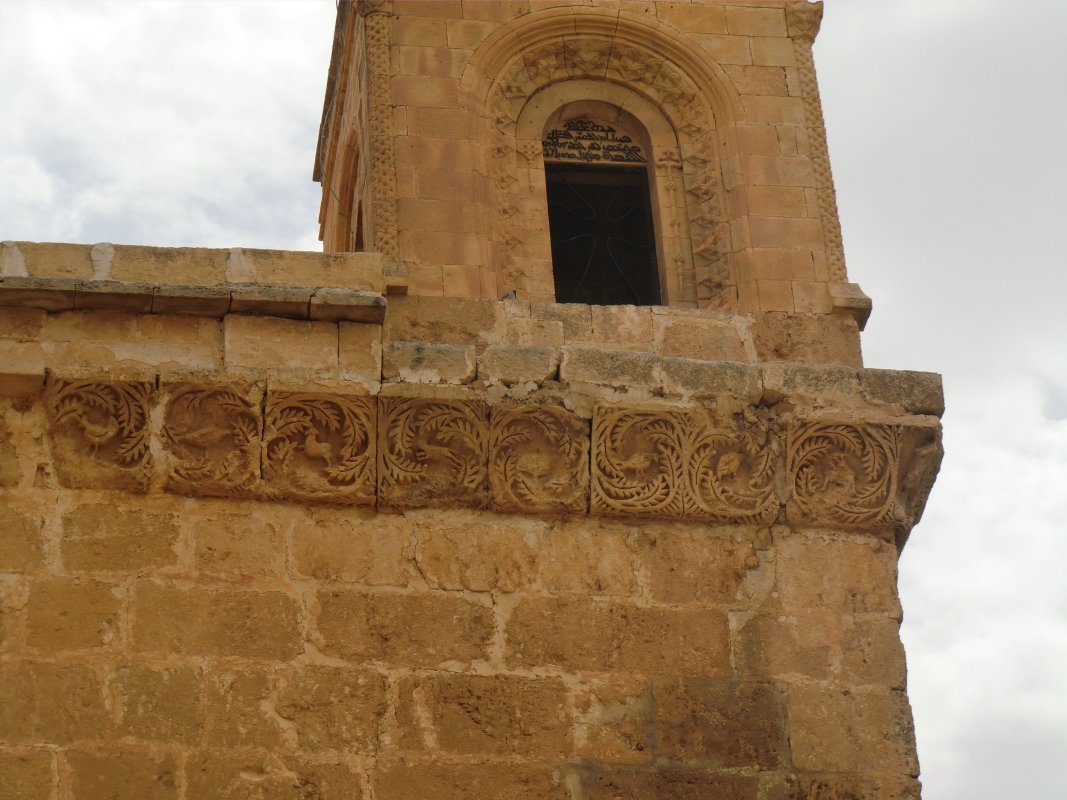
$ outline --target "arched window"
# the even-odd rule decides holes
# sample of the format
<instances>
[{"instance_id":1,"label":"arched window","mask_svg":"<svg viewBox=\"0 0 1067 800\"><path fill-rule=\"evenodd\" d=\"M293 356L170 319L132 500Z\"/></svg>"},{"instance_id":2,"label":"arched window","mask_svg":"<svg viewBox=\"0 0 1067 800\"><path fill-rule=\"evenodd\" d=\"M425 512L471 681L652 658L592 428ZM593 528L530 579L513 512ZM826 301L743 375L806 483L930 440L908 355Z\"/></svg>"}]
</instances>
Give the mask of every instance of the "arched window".
<instances>
[{"instance_id":1,"label":"arched window","mask_svg":"<svg viewBox=\"0 0 1067 800\"><path fill-rule=\"evenodd\" d=\"M646 131L633 116L615 106L600 101L582 101L566 104L548 119L542 140L555 296L558 303L657 305L662 303L649 170L650 145Z\"/></svg>"}]
</instances>

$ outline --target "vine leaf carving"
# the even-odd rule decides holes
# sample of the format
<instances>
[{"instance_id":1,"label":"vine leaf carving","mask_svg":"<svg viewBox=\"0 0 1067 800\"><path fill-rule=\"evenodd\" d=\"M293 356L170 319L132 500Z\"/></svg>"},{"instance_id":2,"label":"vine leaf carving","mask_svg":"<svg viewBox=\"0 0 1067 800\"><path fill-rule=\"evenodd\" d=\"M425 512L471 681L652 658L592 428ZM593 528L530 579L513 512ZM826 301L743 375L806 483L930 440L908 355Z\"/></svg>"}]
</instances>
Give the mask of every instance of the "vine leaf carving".
<instances>
[{"instance_id":1,"label":"vine leaf carving","mask_svg":"<svg viewBox=\"0 0 1067 800\"><path fill-rule=\"evenodd\" d=\"M68 488L116 488L138 491L147 490L153 467L148 422L150 406L155 396L154 382L107 382L77 381L50 377L46 391L46 407L48 412L53 453L58 479Z\"/></svg>"},{"instance_id":2,"label":"vine leaf carving","mask_svg":"<svg viewBox=\"0 0 1067 800\"><path fill-rule=\"evenodd\" d=\"M683 483L684 455L682 451L686 419L685 412L618 409L599 405L594 412L592 440L592 487L591 508L597 514L634 514L679 517L684 515Z\"/></svg>"},{"instance_id":3,"label":"vine leaf carving","mask_svg":"<svg viewBox=\"0 0 1067 800\"><path fill-rule=\"evenodd\" d=\"M775 444L767 423L751 413L733 429L721 429L705 420L694 420L688 463L689 494L695 507L694 516L702 516L728 523L769 523L777 516L780 504L774 492Z\"/></svg>"},{"instance_id":4,"label":"vine leaf carving","mask_svg":"<svg viewBox=\"0 0 1067 800\"><path fill-rule=\"evenodd\" d=\"M592 507L597 513L650 515L713 520L726 523L766 523L776 518L780 504L773 490L776 449L767 424L752 416L731 425L715 425L707 415L695 411L658 409L634 410L600 406L594 414Z\"/></svg>"},{"instance_id":5,"label":"vine leaf carving","mask_svg":"<svg viewBox=\"0 0 1067 800\"><path fill-rule=\"evenodd\" d=\"M788 474L793 493L793 516L800 521L855 526L885 524L890 518L897 489L900 429L896 426L876 425L857 426L849 423L811 422L797 425L790 430L788 448Z\"/></svg>"},{"instance_id":6,"label":"vine leaf carving","mask_svg":"<svg viewBox=\"0 0 1067 800\"><path fill-rule=\"evenodd\" d=\"M379 402L378 437L378 493L381 504L396 507L457 506L484 507L487 501L488 409L484 401L394 397L380 397Z\"/></svg>"},{"instance_id":7,"label":"vine leaf carving","mask_svg":"<svg viewBox=\"0 0 1067 800\"><path fill-rule=\"evenodd\" d=\"M498 406L493 408L490 435L489 476L493 507L498 510L537 513L566 512L585 512L588 505L589 483L589 431L587 423L560 407L537 404L526 404L514 407Z\"/></svg>"},{"instance_id":8,"label":"vine leaf carving","mask_svg":"<svg viewBox=\"0 0 1067 800\"><path fill-rule=\"evenodd\" d=\"M167 487L179 493L218 496L236 496L248 494L258 486L260 474L261 421L258 403L254 405L239 389L233 387L181 384L172 389L164 416L163 443L171 458Z\"/></svg>"},{"instance_id":9,"label":"vine leaf carving","mask_svg":"<svg viewBox=\"0 0 1067 800\"><path fill-rule=\"evenodd\" d=\"M373 505L375 501L376 482L374 444L376 416L372 399L367 397L273 391L268 394L263 449L263 477L267 496L337 503Z\"/></svg>"}]
</instances>

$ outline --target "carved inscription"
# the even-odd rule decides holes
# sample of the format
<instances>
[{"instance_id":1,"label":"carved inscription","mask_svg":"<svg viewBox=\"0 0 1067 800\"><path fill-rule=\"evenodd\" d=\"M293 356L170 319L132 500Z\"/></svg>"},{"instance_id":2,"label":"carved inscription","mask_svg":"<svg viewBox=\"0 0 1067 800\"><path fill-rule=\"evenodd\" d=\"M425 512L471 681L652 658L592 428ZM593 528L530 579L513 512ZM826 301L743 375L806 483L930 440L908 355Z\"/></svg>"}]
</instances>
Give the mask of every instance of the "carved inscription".
<instances>
[{"instance_id":1,"label":"carved inscription","mask_svg":"<svg viewBox=\"0 0 1067 800\"><path fill-rule=\"evenodd\" d=\"M619 133L614 127L586 119L568 121L548 132L542 144L545 159L555 161L575 161L585 163L616 163L645 164L646 159L641 147L628 136Z\"/></svg>"},{"instance_id":2,"label":"carved inscription","mask_svg":"<svg viewBox=\"0 0 1067 800\"><path fill-rule=\"evenodd\" d=\"M596 513L664 516L742 523L765 523L777 515L778 501L773 492L774 450L768 427L753 419L732 427L713 424L704 414L678 410L633 410L599 406L594 415L592 508Z\"/></svg>"},{"instance_id":3,"label":"carved inscription","mask_svg":"<svg viewBox=\"0 0 1067 800\"><path fill-rule=\"evenodd\" d=\"M897 490L899 430L894 426L872 425L857 426L849 423L814 422L798 425L790 430L788 448L788 473L793 492L794 516L804 521L854 526L880 524L889 520Z\"/></svg>"},{"instance_id":4,"label":"carved inscription","mask_svg":"<svg viewBox=\"0 0 1067 800\"><path fill-rule=\"evenodd\" d=\"M374 440L376 417L373 398L308 393L270 392L267 401L264 442L263 476L267 495L302 500L368 505L374 505L376 494Z\"/></svg>"},{"instance_id":5,"label":"carved inscription","mask_svg":"<svg viewBox=\"0 0 1067 800\"><path fill-rule=\"evenodd\" d=\"M589 424L560 407L535 404L526 404L514 407L500 406L493 409L490 436L490 455L489 475L493 508L498 510L536 513L555 512L585 512L588 506L589 484Z\"/></svg>"},{"instance_id":6,"label":"carved inscription","mask_svg":"<svg viewBox=\"0 0 1067 800\"><path fill-rule=\"evenodd\" d=\"M68 488L116 488L143 492L149 484L153 466L148 425L149 409L154 393L154 382L86 382L49 378L45 399L50 421L52 451L58 479Z\"/></svg>"},{"instance_id":7,"label":"carved inscription","mask_svg":"<svg viewBox=\"0 0 1067 800\"><path fill-rule=\"evenodd\" d=\"M224 386L205 386L185 384L172 388L164 416L163 443L171 458L167 487L179 493L218 496L233 496L246 495L256 489L259 479L261 422L258 402L254 405L241 389Z\"/></svg>"},{"instance_id":8,"label":"carved inscription","mask_svg":"<svg viewBox=\"0 0 1067 800\"><path fill-rule=\"evenodd\" d=\"M487 503L488 409L483 401L474 399L462 400L392 397L381 397L379 401L378 437L378 491L382 505L398 507L455 506L482 507Z\"/></svg>"}]
</instances>

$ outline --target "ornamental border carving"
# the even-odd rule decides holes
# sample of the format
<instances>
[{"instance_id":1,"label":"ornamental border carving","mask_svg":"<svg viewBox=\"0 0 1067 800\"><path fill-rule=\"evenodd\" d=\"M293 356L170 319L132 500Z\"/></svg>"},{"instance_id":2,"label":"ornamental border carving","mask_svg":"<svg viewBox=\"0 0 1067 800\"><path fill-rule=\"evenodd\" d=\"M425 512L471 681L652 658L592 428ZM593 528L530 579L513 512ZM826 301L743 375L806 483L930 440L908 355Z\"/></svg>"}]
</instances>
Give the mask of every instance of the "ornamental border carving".
<instances>
[{"instance_id":1,"label":"ornamental border carving","mask_svg":"<svg viewBox=\"0 0 1067 800\"><path fill-rule=\"evenodd\" d=\"M594 407L591 424L554 399L489 404L474 392L446 397L404 394L401 388L385 396L267 390L261 385L183 383L156 388L152 382L73 381L50 376L44 397L52 455L60 485L70 488L96 488L390 508L461 507L533 514L577 514L698 520L724 524L768 525L786 516L793 523L841 529L909 529L920 516L928 487L940 461L939 429L930 425L869 423L823 419L778 419L761 406L723 417L710 406L638 406L601 402Z\"/></svg>"}]
</instances>

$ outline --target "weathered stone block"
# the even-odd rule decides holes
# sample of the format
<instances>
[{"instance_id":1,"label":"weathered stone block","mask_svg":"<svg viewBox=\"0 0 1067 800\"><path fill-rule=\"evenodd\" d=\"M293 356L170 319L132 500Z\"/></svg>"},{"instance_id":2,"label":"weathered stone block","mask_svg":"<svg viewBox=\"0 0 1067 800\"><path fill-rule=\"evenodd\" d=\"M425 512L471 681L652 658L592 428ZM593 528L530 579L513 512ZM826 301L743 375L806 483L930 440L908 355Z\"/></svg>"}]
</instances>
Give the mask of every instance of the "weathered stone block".
<instances>
[{"instance_id":1,"label":"weathered stone block","mask_svg":"<svg viewBox=\"0 0 1067 800\"><path fill-rule=\"evenodd\" d=\"M134 650L182 655L227 656L287 660L302 652L302 634L299 605L294 598L276 591L218 591L199 588L179 588L172 585L142 579L135 584L131 606L133 619L132 642Z\"/></svg>"},{"instance_id":2,"label":"weathered stone block","mask_svg":"<svg viewBox=\"0 0 1067 800\"><path fill-rule=\"evenodd\" d=\"M337 368L338 362L338 329L336 323L327 321L310 321L230 314L223 319L224 356L227 367L244 367L262 369L330 370Z\"/></svg>"},{"instance_id":3,"label":"weathered stone block","mask_svg":"<svg viewBox=\"0 0 1067 800\"><path fill-rule=\"evenodd\" d=\"M568 769L569 776L581 786L582 796L588 800L612 800L622 797L640 800L698 800L704 798L719 800L757 800L758 780L751 776L724 775L696 768L674 767L642 768L590 765Z\"/></svg>"},{"instance_id":4,"label":"weathered stone block","mask_svg":"<svg viewBox=\"0 0 1067 800\"><path fill-rule=\"evenodd\" d=\"M584 521L578 524L556 523L538 536L536 549L538 569L536 578L544 588L554 594L581 594L611 596L637 596L641 591L639 577L640 564L637 554L640 529L605 521Z\"/></svg>"},{"instance_id":5,"label":"weathered stone block","mask_svg":"<svg viewBox=\"0 0 1067 800\"><path fill-rule=\"evenodd\" d=\"M537 757L552 760L563 758L567 751L570 726L565 686L559 679L536 679L506 675L483 676L444 674L419 680L413 690L417 697L409 695L402 701L420 703L433 728L435 738L442 750L458 754Z\"/></svg>"},{"instance_id":6,"label":"weathered stone block","mask_svg":"<svg viewBox=\"0 0 1067 800\"><path fill-rule=\"evenodd\" d=\"M122 720L120 729L123 734L141 739L157 740L169 743L195 744L199 741L203 731L201 679L200 671L194 667L184 666L165 667L158 669L142 665L130 665L118 669L116 686L122 701Z\"/></svg>"},{"instance_id":7,"label":"weathered stone block","mask_svg":"<svg viewBox=\"0 0 1067 800\"><path fill-rule=\"evenodd\" d=\"M179 796L179 767L175 755L109 748L87 752L75 750L66 752L65 757L71 773L72 795L77 800L176 800Z\"/></svg>"},{"instance_id":8,"label":"weathered stone block","mask_svg":"<svg viewBox=\"0 0 1067 800\"><path fill-rule=\"evenodd\" d=\"M749 361L739 333L731 316L723 314L715 315L682 314L677 312L666 311L654 314L655 332L655 349L657 354L666 357L714 361L745 362Z\"/></svg>"},{"instance_id":9,"label":"weathered stone block","mask_svg":"<svg viewBox=\"0 0 1067 800\"><path fill-rule=\"evenodd\" d=\"M859 692L815 686L792 685L787 691L790 738L794 766L805 770L853 773L878 773L915 778L918 774L912 715L906 696L901 692Z\"/></svg>"},{"instance_id":10,"label":"weathered stone block","mask_svg":"<svg viewBox=\"0 0 1067 800\"><path fill-rule=\"evenodd\" d=\"M332 590L319 592L318 630L323 640L325 653L352 661L381 661L394 665L429 667L448 661L469 662L486 656L486 650L493 631L493 617L490 609L445 593L430 593L414 595L372 594L346 590Z\"/></svg>"},{"instance_id":11,"label":"weathered stone block","mask_svg":"<svg viewBox=\"0 0 1067 800\"><path fill-rule=\"evenodd\" d=\"M373 782L376 800L424 800L428 798L448 798L452 800L563 800L566 796L559 787L551 768L512 763L462 764L423 761L419 762L392 762L384 764L375 772Z\"/></svg>"},{"instance_id":12,"label":"weathered stone block","mask_svg":"<svg viewBox=\"0 0 1067 800\"><path fill-rule=\"evenodd\" d=\"M386 341L403 341L466 345L502 343L506 340L507 325L504 311L500 304L489 300L471 300L449 298L405 296L392 298L388 306L383 334Z\"/></svg>"},{"instance_id":13,"label":"weathered stone block","mask_svg":"<svg viewBox=\"0 0 1067 800\"><path fill-rule=\"evenodd\" d=\"M536 521L517 521L513 524L485 517L473 522L468 516L459 514L440 517L424 514L415 517L416 557L420 572L431 587L452 590L514 592L533 583L537 573L537 555L534 537L544 526Z\"/></svg>"},{"instance_id":14,"label":"weathered stone block","mask_svg":"<svg viewBox=\"0 0 1067 800\"><path fill-rule=\"evenodd\" d=\"M205 742L209 747L275 747L281 739L280 727L265 704L272 692L271 673L262 669L234 666L223 666L206 675L204 692Z\"/></svg>"},{"instance_id":15,"label":"weathered stone block","mask_svg":"<svg viewBox=\"0 0 1067 800\"><path fill-rule=\"evenodd\" d=\"M229 251L222 249L149 247L121 245L114 248L109 277L119 281L142 281L152 283L163 283L212 286L226 281L226 261Z\"/></svg>"},{"instance_id":16,"label":"weathered stone block","mask_svg":"<svg viewBox=\"0 0 1067 800\"><path fill-rule=\"evenodd\" d=\"M0 751L0 776L4 776L0 783L0 800L25 800L29 798L50 798L54 796L53 765L54 756L50 751L42 749L34 750Z\"/></svg>"},{"instance_id":17,"label":"weathered stone block","mask_svg":"<svg viewBox=\"0 0 1067 800\"><path fill-rule=\"evenodd\" d=\"M506 385L529 382L539 383L554 378L558 368L558 359L555 349L542 347L507 345L489 345L478 358L478 376L480 380L502 383Z\"/></svg>"},{"instance_id":18,"label":"weathered stone block","mask_svg":"<svg viewBox=\"0 0 1067 800\"><path fill-rule=\"evenodd\" d=\"M348 764L315 761L303 755L278 755L246 750L222 751L203 750L194 752L187 762L185 770L188 798L205 798L288 800L360 800L363 796L359 776Z\"/></svg>"},{"instance_id":19,"label":"weathered stone block","mask_svg":"<svg viewBox=\"0 0 1067 800\"><path fill-rule=\"evenodd\" d=\"M72 741L98 738L108 733L111 727L104 701L103 687L96 672L86 665L62 665L23 661L0 664L0 742L16 744L38 743L65 744Z\"/></svg>"},{"instance_id":20,"label":"weathered stone block","mask_svg":"<svg viewBox=\"0 0 1067 800\"><path fill-rule=\"evenodd\" d=\"M0 417L0 488L16 487L22 479L23 470L19 452L15 445L11 427ZM4 384L3 372L0 372L0 387ZM39 384L43 384L44 376L42 371Z\"/></svg>"},{"instance_id":21,"label":"weathered stone block","mask_svg":"<svg viewBox=\"0 0 1067 800\"><path fill-rule=\"evenodd\" d=\"M864 369L859 371L859 381L865 395L870 401L901 406L907 413L941 416L945 408L941 377L938 373L873 369Z\"/></svg>"},{"instance_id":22,"label":"weathered stone block","mask_svg":"<svg viewBox=\"0 0 1067 800\"><path fill-rule=\"evenodd\" d=\"M229 577L277 577L285 568L285 547L281 530L272 518L277 519L276 515L259 512L253 508L240 513L219 513L218 508L210 507L210 515L194 517L188 524L194 543L194 561L197 571L206 575Z\"/></svg>"},{"instance_id":23,"label":"weathered stone block","mask_svg":"<svg viewBox=\"0 0 1067 800\"><path fill-rule=\"evenodd\" d=\"M30 590L27 611L28 643L32 647L45 652L58 652L101 647L111 644L118 634L119 626L120 601L115 587L101 582L58 577L35 581Z\"/></svg>"},{"instance_id":24,"label":"weathered stone block","mask_svg":"<svg viewBox=\"0 0 1067 800\"><path fill-rule=\"evenodd\" d=\"M284 677L274 705L276 712L293 726L300 749L307 751L322 750L356 751L363 754L377 751L379 726L386 709L386 691L384 678L376 672L347 670L325 667L308 667Z\"/></svg>"},{"instance_id":25,"label":"weathered stone block","mask_svg":"<svg viewBox=\"0 0 1067 800\"><path fill-rule=\"evenodd\" d=\"M687 395L712 395L733 397L743 402L753 403L758 401L763 391L761 375L758 368L742 363L723 361L701 361L689 359L665 358L658 363L658 371L662 376L661 383L667 390Z\"/></svg>"},{"instance_id":26,"label":"weathered stone block","mask_svg":"<svg viewBox=\"0 0 1067 800\"><path fill-rule=\"evenodd\" d=\"M177 558L175 547L178 537L178 528L173 513L154 513L133 507L89 503L77 506L64 515L61 550L63 564L68 570L81 571L132 572L175 565Z\"/></svg>"},{"instance_id":27,"label":"weathered stone block","mask_svg":"<svg viewBox=\"0 0 1067 800\"><path fill-rule=\"evenodd\" d=\"M854 319L846 315L806 315L771 312L754 315L750 329L758 357L761 362L774 361L788 361L812 364L834 364L855 367L862 367L862 358L860 354L859 330Z\"/></svg>"},{"instance_id":28,"label":"weathered stone block","mask_svg":"<svg viewBox=\"0 0 1067 800\"><path fill-rule=\"evenodd\" d=\"M293 534L292 551L296 573L322 581L344 581L376 586L407 586L417 574L414 562L415 543L412 524L407 517L399 515L383 515L353 518L350 514L318 510L312 517L298 520Z\"/></svg>"},{"instance_id":29,"label":"weathered stone block","mask_svg":"<svg viewBox=\"0 0 1067 800\"><path fill-rule=\"evenodd\" d=\"M656 359L651 353L622 350L607 350L591 347L566 345L561 348L560 379L565 382L586 383L622 388L637 386L649 387L656 384Z\"/></svg>"},{"instance_id":30,"label":"weathered stone block","mask_svg":"<svg viewBox=\"0 0 1067 800\"><path fill-rule=\"evenodd\" d=\"M581 685L574 694L574 750L579 757L592 762L623 764L648 764L655 757L654 726L655 707L651 686L645 678L609 676Z\"/></svg>"},{"instance_id":31,"label":"weathered stone block","mask_svg":"<svg viewBox=\"0 0 1067 800\"><path fill-rule=\"evenodd\" d=\"M720 768L758 767L762 769L773 769L779 766L787 751L787 738L784 714L776 687L769 683L749 683L730 680L681 680L656 684L653 691L656 710L656 733L660 755L672 761L699 761Z\"/></svg>"},{"instance_id":32,"label":"weathered stone block","mask_svg":"<svg viewBox=\"0 0 1067 800\"><path fill-rule=\"evenodd\" d=\"M727 529L711 530L687 526L682 531L678 527L661 524L644 528L638 549L641 563L647 568L652 596L659 602L670 604L731 604L749 600L752 588L746 584L758 577L752 573L760 566L751 540L743 534L733 533Z\"/></svg>"},{"instance_id":33,"label":"weathered stone block","mask_svg":"<svg viewBox=\"0 0 1067 800\"><path fill-rule=\"evenodd\" d=\"M728 625L725 614L714 610L650 608L602 602L578 597L562 599L526 598L516 606L507 625L508 663L514 666L534 667L553 666L568 670L615 671L658 675L727 676L731 673Z\"/></svg>"},{"instance_id":34,"label":"weathered stone block","mask_svg":"<svg viewBox=\"0 0 1067 800\"><path fill-rule=\"evenodd\" d=\"M1 501L0 507L0 571L23 572L36 570L43 562L42 520L39 516L13 508L7 501Z\"/></svg>"},{"instance_id":35,"label":"weathered stone block","mask_svg":"<svg viewBox=\"0 0 1067 800\"><path fill-rule=\"evenodd\" d=\"M896 590L897 550L892 544L875 539L859 542L814 535L787 535L776 539L777 586L782 607L787 610L797 608L829 608L851 613L877 612L899 617L901 612Z\"/></svg>"},{"instance_id":36,"label":"weathered stone block","mask_svg":"<svg viewBox=\"0 0 1067 800\"><path fill-rule=\"evenodd\" d=\"M474 380L476 372L475 346L399 341L389 341L384 348L382 373L384 379L412 383L436 383L465 384Z\"/></svg>"},{"instance_id":37,"label":"weathered stone block","mask_svg":"<svg viewBox=\"0 0 1067 800\"><path fill-rule=\"evenodd\" d=\"M342 374L357 379L372 381L380 381L382 376L382 329L381 325L353 322L340 322L339 327L339 366Z\"/></svg>"}]
</instances>

